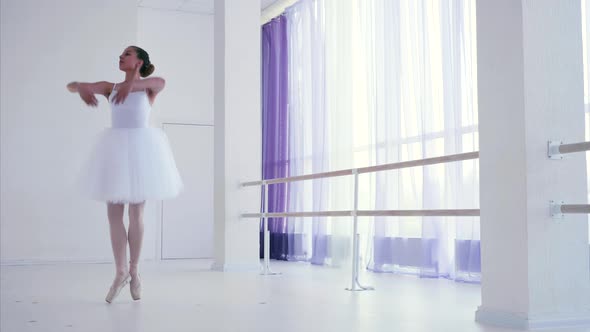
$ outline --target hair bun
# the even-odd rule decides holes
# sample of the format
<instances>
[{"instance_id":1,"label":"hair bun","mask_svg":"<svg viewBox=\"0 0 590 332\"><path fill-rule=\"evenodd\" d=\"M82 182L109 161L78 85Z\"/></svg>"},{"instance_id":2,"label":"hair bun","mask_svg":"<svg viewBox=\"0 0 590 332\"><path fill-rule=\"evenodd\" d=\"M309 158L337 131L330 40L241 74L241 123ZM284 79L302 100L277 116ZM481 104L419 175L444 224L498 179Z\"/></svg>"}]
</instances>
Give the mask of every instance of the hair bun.
<instances>
[{"instance_id":1,"label":"hair bun","mask_svg":"<svg viewBox=\"0 0 590 332\"><path fill-rule=\"evenodd\" d=\"M146 77L150 75L154 72L155 68L155 66L154 65L150 63L149 65L145 66L145 68L142 68L142 70L140 72L141 77Z\"/></svg>"}]
</instances>

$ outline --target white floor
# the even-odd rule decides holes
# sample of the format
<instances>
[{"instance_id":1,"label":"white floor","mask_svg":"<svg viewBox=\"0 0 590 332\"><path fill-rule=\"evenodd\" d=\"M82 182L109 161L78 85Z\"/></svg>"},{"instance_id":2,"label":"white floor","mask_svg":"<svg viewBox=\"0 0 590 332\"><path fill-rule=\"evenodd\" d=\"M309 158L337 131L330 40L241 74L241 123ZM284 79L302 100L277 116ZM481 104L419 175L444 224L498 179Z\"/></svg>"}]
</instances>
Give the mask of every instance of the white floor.
<instances>
[{"instance_id":1,"label":"white floor","mask_svg":"<svg viewBox=\"0 0 590 332\"><path fill-rule=\"evenodd\" d=\"M233 332L296 331L371 331L430 332L434 331L465 332L502 332L510 330L485 327L474 322L474 312L480 303L480 285L457 283L446 280L425 279L409 276L367 273L363 275L363 283L377 287L373 292L349 292L343 289L348 286L348 271L299 263L273 262L273 269L283 272L281 276L261 276L255 273L222 273L209 270L210 260L176 260L144 263L140 267L144 289L142 301L133 302L127 287L111 306L103 301L113 276L113 264L68 264L1 267L1 283L0 332L54 331L99 332L117 331L136 332L229 331ZM589 329L571 329L562 331L574 332L589 331Z\"/></svg>"}]
</instances>

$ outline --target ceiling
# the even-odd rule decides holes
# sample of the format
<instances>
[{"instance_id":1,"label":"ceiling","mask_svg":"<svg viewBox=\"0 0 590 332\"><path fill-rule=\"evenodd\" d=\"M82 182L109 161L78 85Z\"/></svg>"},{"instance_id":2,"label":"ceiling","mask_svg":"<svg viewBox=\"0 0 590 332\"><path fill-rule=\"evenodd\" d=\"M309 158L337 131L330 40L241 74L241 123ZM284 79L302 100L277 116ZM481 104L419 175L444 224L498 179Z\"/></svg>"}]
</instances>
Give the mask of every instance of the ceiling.
<instances>
[{"instance_id":1,"label":"ceiling","mask_svg":"<svg viewBox=\"0 0 590 332\"><path fill-rule=\"evenodd\" d=\"M214 14L214 0L138 0L138 6L142 7L158 9L171 10L195 13L208 14ZM261 0L261 11L272 4L279 0Z\"/></svg>"}]
</instances>

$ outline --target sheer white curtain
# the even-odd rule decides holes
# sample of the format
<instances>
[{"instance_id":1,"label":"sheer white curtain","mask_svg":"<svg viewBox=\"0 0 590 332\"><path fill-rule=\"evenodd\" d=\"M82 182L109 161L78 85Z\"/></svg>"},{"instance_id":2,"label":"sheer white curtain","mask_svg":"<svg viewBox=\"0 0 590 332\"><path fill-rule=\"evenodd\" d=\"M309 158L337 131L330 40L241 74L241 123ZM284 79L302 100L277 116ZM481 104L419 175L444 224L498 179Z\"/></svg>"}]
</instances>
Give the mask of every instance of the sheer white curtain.
<instances>
[{"instance_id":1,"label":"sheer white curtain","mask_svg":"<svg viewBox=\"0 0 590 332\"><path fill-rule=\"evenodd\" d=\"M354 45L352 54L351 77L354 87L352 92L354 164L360 166L404 161L478 150L475 37L475 2L471 0L416 1L408 0L342 0L340 6L351 5L353 12L351 39ZM366 253L370 269L382 272L406 272L435 277L442 276L468 281L479 280L479 218L405 218L376 218L373 228L368 230L368 249ZM456 163L384 172L366 178L362 187L361 209L398 209L478 208L478 161Z\"/></svg>"},{"instance_id":2,"label":"sheer white curtain","mask_svg":"<svg viewBox=\"0 0 590 332\"><path fill-rule=\"evenodd\" d=\"M290 176L306 174L324 171L329 167L324 152L327 142L324 132L321 128L325 127L325 120L323 62L313 61L314 55L321 59L323 58L323 41L315 36L315 31L321 25L320 14L315 11L318 2L309 0L302 0L286 10L289 63L288 67L289 75L289 142ZM326 200L323 194L324 183L307 181L289 183L289 211L317 211L325 209ZM326 234L320 220L315 219L311 220L303 218L288 218L287 225L289 233L301 234L301 241L297 241L289 245L300 245L302 248L290 248L289 252L299 252L297 256L289 259L298 260L308 260L313 253L312 245L317 239L317 235L322 237Z\"/></svg>"},{"instance_id":3,"label":"sheer white curtain","mask_svg":"<svg viewBox=\"0 0 590 332\"><path fill-rule=\"evenodd\" d=\"M355 64L353 57L354 43L350 36L356 32L351 25L354 12L353 2L337 0L302 0L286 10L285 15L288 19L289 67L290 159L291 176L354 167L353 144L356 132L353 103L357 82L354 82L352 68ZM290 232L301 232L305 236L304 253L312 263L338 266L347 265L350 256L351 222L345 218L314 218L310 221L302 218L289 218ZM296 211L349 210L352 203L352 185L349 177L293 183L289 189L289 210ZM363 138L368 133L364 129Z\"/></svg>"},{"instance_id":4,"label":"sheer white curtain","mask_svg":"<svg viewBox=\"0 0 590 332\"><path fill-rule=\"evenodd\" d=\"M468 0L415 1L407 0L340 0L331 2L333 7L326 11L327 68L334 67L334 72L327 71L327 92L330 127L333 149L342 152L330 154L330 161L338 165L334 169L380 164L478 150L475 36L475 2ZM470 281L479 279L479 218L377 218L371 231L371 219L367 218L362 228L367 242L365 254L371 269L378 271L416 272L426 276L443 276ZM360 178L360 209L478 208L478 161L466 162L380 173ZM350 181L341 185L334 195L342 205L331 205L336 208L351 208L351 194Z\"/></svg>"},{"instance_id":5,"label":"sheer white curtain","mask_svg":"<svg viewBox=\"0 0 590 332\"><path fill-rule=\"evenodd\" d=\"M342 121L346 116L339 120L339 116L347 113L346 107L351 108L342 98L334 98L344 87L326 82L335 75L345 74L343 61L335 61L336 54L351 43L340 44L347 39L334 31L342 27L335 26L332 18L337 17L340 21L344 16L336 1L308 0L301 0L286 10L285 14L288 24L289 69L290 176L323 172L340 168L347 164L343 159L350 158L350 145L345 141L351 130L350 122ZM290 241L289 252L298 253L289 259L296 260L308 260L315 264L343 265L349 255L350 224L337 219L315 217L311 219L301 218L288 218L288 233L299 234L294 237L302 240ZM350 201L345 193L348 189L346 181L327 179L291 183L289 189L289 211L321 211L342 208ZM326 21L325 13L330 13L330 20Z\"/></svg>"},{"instance_id":6,"label":"sheer white curtain","mask_svg":"<svg viewBox=\"0 0 590 332\"><path fill-rule=\"evenodd\" d=\"M302 0L287 10L289 57L289 99L290 175L296 175L430 157L478 150L477 120L474 0L415 1L411 0ZM447 276L464 280L477 279L479 227L478 218L383 218L376 220L365 218L361 228L366 244L364 252L370 268L379 271L405 271L430 276ZM409 169L360 176L360 209L478 208L477 160L460 163ZM351 223L345 218L304 220L292 217L288 222L289 233L301 234L299 241L288 241L294 247L292 259L307 259L318 264L343 265L349 258ZM289 210L294 211L347 210L352 208L352 176L319 181L291 184L289 191Z\"/></svg>"},{"instance_id":7,"label":"sheer white curtain","mask_svg":"<svg viewBox=\"0 0 590 332\"><path fill-rule=\"evenodd\" d=\"M590 142L590 51L589 53L590 45L590 0L581 0L582 12L582 25L583 47L584 55L583 59L584 69L584 93L585 115L585 140ZM587 164L588 202L590 202L590 152L587 152L586 156ZM590 228L589 230L589 243L590 241ZM589 224L590 222L590 215L589 217Z\"/></svg>"}]
</instances>

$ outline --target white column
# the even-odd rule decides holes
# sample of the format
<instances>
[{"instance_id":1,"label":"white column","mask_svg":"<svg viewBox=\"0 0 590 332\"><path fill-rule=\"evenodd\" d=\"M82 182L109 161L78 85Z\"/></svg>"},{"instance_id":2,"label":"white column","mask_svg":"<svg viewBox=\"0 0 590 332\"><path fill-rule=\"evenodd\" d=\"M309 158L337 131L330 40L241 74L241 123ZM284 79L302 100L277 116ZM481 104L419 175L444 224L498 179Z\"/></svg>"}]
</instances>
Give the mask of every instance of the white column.
<instances>
[{"instance_id":1,"label":"white column","mask_svg":"<svg viewBox=\"0 0 590 332\"><path fill-rule=\"evenodd\" d=\"M588 241L588 223L585 215L567 215L561 224L553 221L549 214L549 201L553 199L574 203L584 203L586 199L585 154L568 155L563 161L546 159L546 144L549 139L576 142L584 141L582 45L580 0L477 0L478 79L479 105L482 271L482 304L476 312L476 320L483 323L526 329L555 326L590 325L590 275Z\"/></svg>"},{"instance_id":2,"label":"white column","mask_svg":"<svg viewBox=\"0 0 590 332\"><path fill-rule=\"evenodd\" d=\"M214 157L215 171L214 176L215 262L212 269L221 270L256 270L260 269L259 256L259 224L256 220L238 218L240 214L246 212L257 212L260 208L260 189L241 189L238 184L243 181L261 179L261 156L260 47L260 0L215 0L214 36L215 62L214 95L214 121L215 129Z\"/></svg>"}]
</instances>

